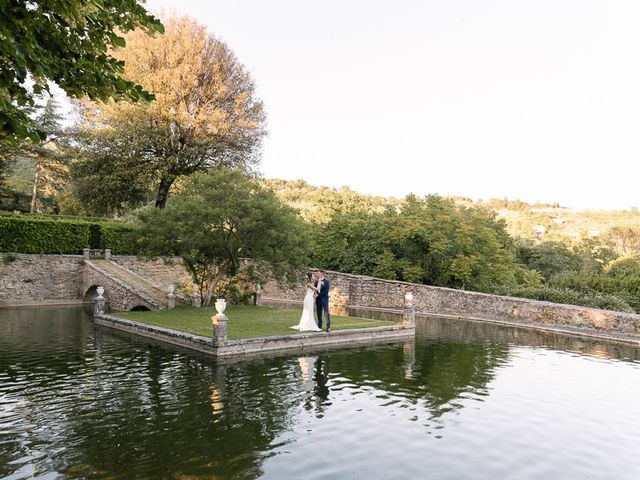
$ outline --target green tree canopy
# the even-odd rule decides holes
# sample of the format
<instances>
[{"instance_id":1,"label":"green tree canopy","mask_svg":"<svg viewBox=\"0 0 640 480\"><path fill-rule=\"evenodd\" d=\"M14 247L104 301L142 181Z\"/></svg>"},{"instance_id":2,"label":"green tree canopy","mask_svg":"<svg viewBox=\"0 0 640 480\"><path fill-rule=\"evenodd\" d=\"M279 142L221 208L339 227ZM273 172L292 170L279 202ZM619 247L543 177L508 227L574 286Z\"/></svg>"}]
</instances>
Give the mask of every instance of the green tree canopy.
<instances>
[{"instance_id":1,"label":"green tree canopy","mask_svg":"<svg viewBox=\"0 0 640 480\"><path fill-rule=\"evenodd\" d=\"M304 226L294 210L282 204L271 190L263 188L257 180L227 169L217 169L207 173L198 173L188 178L183 187L165 209L148 208L139 213L142 224L140 244L144 251L152 255L173 255L180 256L194 283L199 289L203 305L207 305L220 280L237 273L246 258L252 268L274 278L292 280L297 269L307 264L307 243Z\"/></svg>"},{"instance_id":2,"label":"green tree canopy","mask_svg":"<svg viewBox=\"0 0 640 480\"><path fill-rule=\"evenodd\" d=\"M0 141L13 141L23 138L30 138L37 142L44 135L29 117L23 107L34 104L34 96L48 90L48 82L53 81L73 97L87 96L94 99L124 98L134 100L151 100L153 96L136 83L122 77L124 63L113 57L109 50L125 46L125 40L118 32L128 32L139 28L151 33L164 31L161 22L149 13L135 0L41 0L28 2L22 1L0 0Z\"/></svg>"},{"instance_id":3,"label":"green tree canopy","mask_svg":"<svg viewBox=\"0 0 640 480\"><path fill-rule=\"evenodd\" d=\"M535 242L535 241L522 239L517 242L517 251L518 259L524 264L540 273L547 281L557 274L568 271L579 271L581 267L582 263L579 257L569 246L562 242L554 241Z\"/></svg>"},{"instance_id":4,"label":"green tree canopy","mask_svg":"<svg viewBox=\"0 0 640 480\"><path fill-rule=\"evenodd\" d=\"M437 196L429 196L424 199L409 195L398 209L389 206L384 212L355 211L335 214L329 222L321 226L314 237L316 244L312 253L315 265L346 272L441 286L489 291L496 285L539 284L539 276L518 263L515 258L513 241L506 232L504 222L497 219L494 213L484 209L456 205L454 201Z\"/></svg>"},{"instance_id":5,"label":"green tree canopy","mask_svg":"<svg viewBox=\"0 0 640 480\"><path fill-rule=\"evenodd\" d=\"M606 269L606 274L611 277L618 279L633 279L638 282L640 288L640 256L629 256L617 259L611 262Z\"/></svg>"}]
</instances>

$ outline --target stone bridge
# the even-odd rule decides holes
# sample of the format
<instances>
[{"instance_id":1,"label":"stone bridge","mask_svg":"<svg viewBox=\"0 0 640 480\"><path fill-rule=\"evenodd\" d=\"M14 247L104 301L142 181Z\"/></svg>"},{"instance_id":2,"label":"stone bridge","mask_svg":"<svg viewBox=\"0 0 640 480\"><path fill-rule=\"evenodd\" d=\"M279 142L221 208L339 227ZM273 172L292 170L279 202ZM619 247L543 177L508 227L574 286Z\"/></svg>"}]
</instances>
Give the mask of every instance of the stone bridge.
<instances>
[{"instance_id":1,"label":"stone bridge","mask_svg":"<svg viewBox=\"0 0 640 480\"><path fill-rule=\"evenodd\" d=\"M89 260L85 259L82 274L82 283L81 288L85 298L93 295L98 285L104 287L106 299L111 309L120 311L141 310L157 310L166 308L170 300L167 292L163 292L132 272L108 260Z\"/></svg>"}]
</instances>

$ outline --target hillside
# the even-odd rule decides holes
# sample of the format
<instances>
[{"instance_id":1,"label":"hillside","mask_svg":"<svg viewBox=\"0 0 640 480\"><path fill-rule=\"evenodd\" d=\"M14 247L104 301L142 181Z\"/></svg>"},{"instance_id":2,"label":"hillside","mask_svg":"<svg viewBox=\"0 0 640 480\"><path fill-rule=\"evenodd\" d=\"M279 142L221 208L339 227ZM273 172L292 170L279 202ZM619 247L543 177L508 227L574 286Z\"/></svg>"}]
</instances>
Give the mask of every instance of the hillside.
<instances>
[{"instance_id":1,"label":"hillside","mask_svg":"<svg viewBox=\"0 0 640 480\"><path fill-rule=\"evenodd\" d=\"M469 206L479 206L492 210L507 223L509 233L514 237L555 239L568 238L574 240L589 236L603 235L612 227L633 228L640 228L640 213L637 209L612 211L604 210L600 211L571 209L555 204L530 204L518 200L512 201L501 199L495 199L475 201L465 197L451 197L457 203ZM275 191L281 200L299 210L304 217L322 223L328 220L334 209L353 209L360 208L380 211L389 206L395 208L400 204L401 199L363 194L354 191L347 187L336 189L323 186L313 186L302 180L292 180L269 179L264 182Z\"/></svg>"}]
</instances>

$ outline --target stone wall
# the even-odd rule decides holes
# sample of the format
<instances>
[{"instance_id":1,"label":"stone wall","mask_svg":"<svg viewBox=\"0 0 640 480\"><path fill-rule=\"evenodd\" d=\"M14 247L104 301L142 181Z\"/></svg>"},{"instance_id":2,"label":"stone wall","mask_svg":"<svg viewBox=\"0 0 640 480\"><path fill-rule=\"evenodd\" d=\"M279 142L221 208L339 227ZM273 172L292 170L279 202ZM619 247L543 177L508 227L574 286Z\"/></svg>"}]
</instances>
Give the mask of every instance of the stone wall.
<instances>
[{"instance_id":1,"label":"stone wall","mask_svg":"<svg viewBox=\"0 0 640 480\"><path fill-rule=\"evenodd\" d=\"M481 293L386 280L363 276L344 274L336 272L326 272L331 283L330 300L331 310L337 314L346 312L351 308L378 309L402 312L405 292L413 292L416 313L424 315L436 314L496 321L523 325L563 327L601 332L607 332L629 336L640 336L640 315L510 297L490 295ZM263 286L262 297L265 301L274 300L292 302L301 302L304 295L304 285L291 290L283 290L275 283L271 282Z\"/></svg>"},{"instance_id":2,"label":"stone wall","mask_svg":"<svg viewBox=\"0 0 640 480\"><path fill-rule=\"evenodd\" d=\"M66 255L0 254L0 304L25 304L44 303L54 301L77 300L82 298L84 292L81 291L83 262L82 256Z\"/></svg>"},{"instance_id":3,"label":"stone wall","mask_svg":"<svg viewBox=\"0 0 640 480\"><path fill-rule=\"evenodd\" d=\"M331 334L299 333L288 335L249 338L237 340L229 340L220 345L214 345L211 338L170 329L109 315L97 315L94 320L97 325L129 333L136 336L151 339L161 343L189 349L197 352L211 355L219 359L269 354L271 356L277 352L306 351L317 349L324 351L328 348L335 347L352 347L362 345L400 341L405 342L412 341L415 334L415 327L411 326L397 325L356 329L334 330Z\"/></svg>"},{"instance_id":4,"label":"stone wall","mask_svg":"<svg viewBox=\"0 0 640 480\"><path fill-rule=\"evenodd\" d=\"M347 313L350 308L377 309L402 313L404 306L404 293L413 292L416 313L425 315L434 314L472 318L524 325L559 327L640 337L640 315L616 312L509 297L497 296L473 292L384 280L370 277L328 272L332 287L330 294L331 310L335 313ZM0 304L23 304L82 299L83 261L82 256L62 255L44 255L0 254ZM167 262L163 260L147 261L131 256L113 256L113 260L164 288L186 274L179 262ZM283 290L273 281L262 287L262 297L265 301L274 300L301 303L304 296L304 286L302 282L294 290Z\"/></svg>"}]
</instances>

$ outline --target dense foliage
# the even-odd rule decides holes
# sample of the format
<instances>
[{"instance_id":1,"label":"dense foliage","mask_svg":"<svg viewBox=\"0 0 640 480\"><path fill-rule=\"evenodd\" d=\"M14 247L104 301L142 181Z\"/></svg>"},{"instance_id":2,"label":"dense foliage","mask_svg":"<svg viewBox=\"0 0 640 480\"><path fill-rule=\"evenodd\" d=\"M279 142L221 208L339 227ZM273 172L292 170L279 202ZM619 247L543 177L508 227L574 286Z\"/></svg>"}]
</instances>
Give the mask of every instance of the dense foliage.
<instances>
[{"instance_id":1,"label":"dense foliage","mask_svg":"<svg viewBox=\"0 0 640 480\"><path fill-rule=\"evenodd\" d=\"M398 211L390 207L381 213L357 211L349 213L337 212L329 222L318 227L313 254L314 263L334 270L427 284L484 291L490 291L495 285L536 285L540 283L539 275L521 265L515 260L513 242L506 232L504 222L498 220L492 212L484 209L458 206L451 200L436 196L429 196L423 199L410 195L399 206Z\"/></svg>"},{"instance_id":2,"label":"dense foliage","mask_svg":"<svg viewBox=\"0 0 640 480\"><path fill-rule=\"evenodd\" d=\"M141 227L139 241L141 251L151 255L168 255L181 257L184 265L198 289L203 305L208 305L212 295L222 280L236 275L246 259L250 259L250 270L277 278L294 278L296 270L306 264L307 245L304 226L293 209L281 203L272 191L264 188L254 179L239 172L220 169L205 173L194 174L185 183L180 192L176 193L165 209L148 208L140 212Z\"/></svg>"},{"instance_id":3,"label":"dense foliage","mask_svg":"<svg viewBox=\"0 0 640 480\"><path fill-rule=\"evenodd\" d=\"M139 30L125 35L127 46L114 54L125 63L124 77L141 83L155 93L156 101L145 105L120 102L88 103L82 107L82 120L73 138L79 146L73 172L77 186L77 194L95 210L102 213L121 212L144 202L150 190L155 191L155 205L163 209L174 182L193 173L219 167L234 168L252 166L258 158L261 141L265 133L262 101L256 98L254 84L247 71L227 45L207 32L204 26L187 17L170 16L165 21L165 35L150 38Z\"/></svg>"},{"instance_id":4,"label":"dense foliage","mask_svg":"<svg viewBox=\"0 0 640 480\"><path fill-rule=\"evenodd\" d=\"M112 56L110 49L126 46L120 32L124 33L140 28L147 32L162 32L163 28L159 20L149 14L136 0L105 0L95 1L67 0L42 0L35 2L0 0L0 111L0 142L11 141L27 138L38 141L44 136L22 108L33 104L33 96L48 90L48 81L54 81L72 97L88 96L95 99L124 98L135 100L151 100L153 96L136 83L122 77L123 63ZM29 81L33 82L32 88L28 87Z\"/></svg>"},{"instance_id":5,"label":"dense foliage","mask_svg":"<svg viewBox=\"0 0 640 480\"><path fill-rule=\"evenodd\" d=\"M135 253L132 234L135 227L125 223L106 220L84 219L75 217L62 217L46 215L13 215L1 214L0 219L0 252L43 254L79 254L85 248L110 248L114 254L131 254Z\"/></svg>"}]
</instances>

